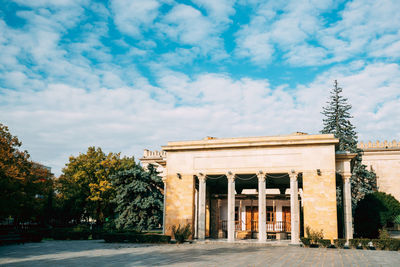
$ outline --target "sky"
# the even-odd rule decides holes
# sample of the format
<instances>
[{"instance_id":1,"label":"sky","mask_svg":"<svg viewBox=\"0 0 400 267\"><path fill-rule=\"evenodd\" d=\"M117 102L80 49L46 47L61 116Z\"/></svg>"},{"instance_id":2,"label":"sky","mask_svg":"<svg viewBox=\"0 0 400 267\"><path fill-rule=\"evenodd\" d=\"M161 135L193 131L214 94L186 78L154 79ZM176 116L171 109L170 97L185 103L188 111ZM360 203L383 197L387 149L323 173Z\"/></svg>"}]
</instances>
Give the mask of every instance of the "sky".
<instances>
[{"instance_id":1,"label":"sky","mask_svg":"<svg viewBox=\"0 0 400 267\"><path fill-rule=\"evenodd\" d=\"M53 172L58 176L70 157L86 152L89 146L101 147L105 152L118 152L138 159L145 149L158 150L169 141L202 139L206 136L223 137L266 136L288 134L298 131L317 134L322 128L322 110L336 79L352 107L351 111L360 141L400 139L400 0L370 0L341 1L319 0L268 1L248 0L194 0L190 1L158 0L112 0L108 1L68 0L0 0L0 123L7 125L13 135L17 136L33 160L51 167Z\"/></svg>"}]
</instances>

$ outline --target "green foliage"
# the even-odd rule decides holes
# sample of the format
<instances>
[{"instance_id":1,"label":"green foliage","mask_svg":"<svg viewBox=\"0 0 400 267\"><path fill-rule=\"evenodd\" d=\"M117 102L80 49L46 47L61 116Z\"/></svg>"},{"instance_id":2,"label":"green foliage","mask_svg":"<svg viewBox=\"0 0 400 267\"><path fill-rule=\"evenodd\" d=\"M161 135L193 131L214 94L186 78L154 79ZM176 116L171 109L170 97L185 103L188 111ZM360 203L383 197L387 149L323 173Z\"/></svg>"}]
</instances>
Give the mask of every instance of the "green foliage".
<instances>
[{"instance_id":1,"label":"green foliage","mask_svg":"<svg viewBox=\"0 0 400 267\"><path fill-rule=\"evenodd\" d=\"M379 234L378 230L383 228L385 226L390 222L393 222L396 216L400 214L400 204L392 195L381 192L374 192L374 193L366 195L358 204L355 211L354 224L355 234L360 237L377 238Z\"/></svg>"},{"instance_id":2,"label":"green foliage","mask_svg":"<svg viewBox=\"0 0 400 267\"><path fill-rule=\"evenodd\" d=\"M88 226L82 225L78 225L78 226L71 228L56 228L52 229L51 236L53 239L58 240L87 240L91 234L91 232Z\"/></svg>"},{"instance_id":3,"label":"green foliage","mask_svg":"<svg viewBox=\"0 0 400 267\"><path fill-rule=\"evenodd\" d=\"M48 197L53 190L53 177L49 170L41 165L30 161L28 152L19 150L22 144L18 139L9 132L8 127L0 123L0 220L11 217L15 223L22 222L44 222L47 218L47 212Z\"/></svg>"},{"instance_id":4,"label":"green foliage","mask_svg":"<svg viewBox=\"0 0 400 267\"><path fill-rule=\"evenodd\" d=\"M393 222L396 224L400 224L400 214L396 216Z\"/></svg>"},{"instance_id":5,"label":"green foliage","mask_svg":"<svg viewBox=\"0 0 400 267\"><path fill-rule=\"evenodd\" d=\"M370 245L371 239L361 238L357 238L355 239L350 239L349 242L350 248L363 249L370 249Z\"/></svg>"},{"instance_id":6,"label":"green foliage","mask_svg":"<svg viewBox=\"0 0 400 267\"><path fill-rule=\"evenodd\" d=\"M379 229L379 239L389 239L390 237L390 236L389 232L385 229Z\"/></svg>"},{"instance_id":7,"label":"green foliage","mask_svg":"<svg viewBox=\"0 0 400 267\"><path fill-rule=\"evenodd\" d=\"M310 247L311 243L311 239L306 237L301 237L301 239L300 237L301 241L305 247Z\"/></svg>"},{"instance_id":8,"label":"green foliage","mask_svg":"<svg viewBox=\"0 0 400 267\"><path fill-rule=\"evenodd\" d=\"M376 249L383 250L389 250L396 251L400 250L400 240L398 239L389 238L387 239L373 239L372 241L373 245Z\"/></svg>"},{"instance_id":9,"label":"green foliage","mask_svg":"<svg viewBox=\"0 0 400 267\"><path fill-rule=\"evenodd\" d=\"M334 87L331 92L330 101L328 102L326 107L323 107L323 111L321 112L325 117L323 120L323 125L324 127L321 131L321 133L326 134L334 134L339 140L338 150L345 151L356 152L357 142L357 135L354 127L350 121L351 116L349 112L352 106L346 102L349 101L341 95L343 89L339 87L337 82L335 79L334 83Z\"/></svg>"},{"instance_id":10,"label":"green foliage","mask_svg":"<svg viewBox=\"0 0 400 267\"><path fill-rule=\"evenodd\" d=\"M114 207L111 201L114 198L115 192L110 180L110 176L122 170L131 168L136 165L134 159L126 157L121 158L119 153L110 153L106 155L100 148L89 147L86 154L81 154L76 157L71 156L66 166L62 171L62 174L57 182L57 189L58 193L56 201L59 211L59 215L65 223L73 221L79 223L84 218L95 218L98 224L102 224L107 217L113 217L113 213Z\"/></svg>"},{"instance_id":11,"label":"green foliage","mask_svg":"<svg viewBox=\"0 0 400 267\"><path fill-rule=\"evenodd\" d=\"M140 166L135 166L129 169L121 171L111 177L112 184L115 188L116 194L114 201L118 215L115 221L116 228L128 230L133 229L141 231L145 230L149 230L159 226L162 222L163 202L163 196L162 192L163 184L154 166L150 165L147 172Z\"/></svg>"},{"instance_id":12,"label":"green foliage","mask_svg":"<svg viewBox=\"0 0 400 267\"><path fill-rule=\"evenodd\" d=\"M169 243L171 239L171 237L166 235L154 234L142 234L134 232L111 232L109 233L104 233L103 235L103 239L108 243L121 243L125 242L134 243Z\"/></svg>"},{"instance_id":13,"label":"green foliage","mask_svg":"<svg viewBox=\"0 0 400 267\"><path fill-rule=\"evenodd\" d=\"M335 247L338 248L344 248L346 243L346 239L335 239L334 242Z\"/></svg>"},{"instance_id":14,"label":"green foliage","mask_svg":"<svg viewBox=\"0 0 400 267\"><path fill-rule=\"evenodd\" d=\"M177 228L174 224L172 227L172 230L174 237L177 242L178 243L182 243L188 239L192 233L191 230L191 225L189 224L187 224L181 227L179 224Z\"/></svg>"},{"instance_id":15,"label":"green foliage","mask_svg":"<svg viewBox=\"0 0 400 267\"><path fill-rule=\"evenodd\" d=\"M372 171L368 171L365 165L362 164L362 150L357 148L357 135L355 127L352 124L350 120L353 117L349 114L352 107L348 102L348 99L341 95L343 89L339 87L336 79L334 82L334 86L331 92L330 99L326 106L321 113L326 117L323 120L323 128L320 133L327 134L333 134L339 139L339 143L336 149L340 151L348 151L354 153L358 153L354 161L351 180L352 190L352 205L354 209L356 205L366 194L376 191L377 187L376 178L376 174ZM338 193L339 199L338 203L341 203L341 192L339 189Z\"/></svg>"},{"instance_id":16,"label":"green foliage","mask_svg":"<svg viewBox=\"0 0 400 267\"><path fill-rule=\"evenodd\" d=\"M317 242L321 247L327 248L331 246L331 240L327 239L318 239Z\"/></svg>"},{"instance_id":17,"label":"green foliage","mask_svg":"<svg viewBox=\"0 0 400 267\"><path fill-rule=\"evenodd\" d=\"M318 244L318 241L322 239L323 239L324 235L323 236L323 231L322 229L319 231L311 229L310 226L306 226L306 236L311 239L311 244Z\"/></svg>"}]
</instances>

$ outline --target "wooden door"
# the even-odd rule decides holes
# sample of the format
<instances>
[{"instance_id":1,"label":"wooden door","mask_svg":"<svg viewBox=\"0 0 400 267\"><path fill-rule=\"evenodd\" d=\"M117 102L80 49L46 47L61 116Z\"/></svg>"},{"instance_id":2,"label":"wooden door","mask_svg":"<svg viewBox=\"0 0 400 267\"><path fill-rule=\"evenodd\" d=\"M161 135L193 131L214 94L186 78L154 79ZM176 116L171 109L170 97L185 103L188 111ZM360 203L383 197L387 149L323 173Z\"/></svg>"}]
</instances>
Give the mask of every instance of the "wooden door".
<instances>
[{"instance_id":1,"label":"wooden door","mask_svg":"<svg viewBox=\"0 0 400 267\"><path fill-rule=\"evenodd\" d=\"M282 207L283 216L283 220L285 228L286 231L290 231L291 223L291 216L290 207Z\"/></svg>"},{"instance_id":2,"label":"wooden door","mask_svg":"<svg viewBox=\"0 0 400 267\"><path fill-rule=\"evenodd\" d=\"M256 206L252 207L250 206L246 206L246 230L251 231L257 231L258 225L258 207ZM253 228L252 226L253 224Z\"/></svg>"}]
</instances>

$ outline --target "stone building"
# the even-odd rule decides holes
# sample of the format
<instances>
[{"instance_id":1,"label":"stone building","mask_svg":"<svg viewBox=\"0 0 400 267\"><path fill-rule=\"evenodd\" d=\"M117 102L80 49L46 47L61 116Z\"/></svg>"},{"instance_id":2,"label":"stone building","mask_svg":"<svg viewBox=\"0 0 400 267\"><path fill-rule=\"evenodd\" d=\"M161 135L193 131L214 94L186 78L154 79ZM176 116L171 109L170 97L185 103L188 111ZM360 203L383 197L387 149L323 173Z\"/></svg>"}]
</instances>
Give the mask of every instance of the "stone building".
<instances>
[{"instance_id":1,"label":"stone building","mask_svg":"<svg viewBox=\"0 0 400 267\"><path fill-rule=\"evenodd\" d=\"M386 141L382 142L376 141L375 143L369 142L365 143L361 142L357 146L364 151L363 156L363 164L367 165L368 168L376 173L377 177L377 184L379 191L385 192L392 195L400 202L400 143L395 141L389 142Z\"/></svg>"},{"instance_id":2,"label":"stone building","mask_svg":"<svg viewBox=\"0 0 400 267\"><path fill-rule=\"evenodd\" d=\"M227 238L229 242L236 239L253 238L265 243L267 238L290 239L293 244L299 243L299 238L307 226L314 230L322 230L325 239L336 239L339 235L351 240L353 234L351 208L351 189L349 179L351 175L351 161L356 155L348 152L335 152L335 146L339 140L330 134L310 135L298 132L290 135L265 137L223 138L206 137L202 140L170 142L159 151L144 150L144 155L140 160L145 168L148 164L156 165L164 182L164 216L166 234L171 234L171 226L181 224L191 224L195 238ZM390 143L358 144L364 150L364 163L377 173L379 187L399 199L400 181L399 171L400 159L400 146L395 142ZM344 229L338 229L338 218L336 200L336 186L341 186L343 190Z\"/></svg>"}]
</instances>

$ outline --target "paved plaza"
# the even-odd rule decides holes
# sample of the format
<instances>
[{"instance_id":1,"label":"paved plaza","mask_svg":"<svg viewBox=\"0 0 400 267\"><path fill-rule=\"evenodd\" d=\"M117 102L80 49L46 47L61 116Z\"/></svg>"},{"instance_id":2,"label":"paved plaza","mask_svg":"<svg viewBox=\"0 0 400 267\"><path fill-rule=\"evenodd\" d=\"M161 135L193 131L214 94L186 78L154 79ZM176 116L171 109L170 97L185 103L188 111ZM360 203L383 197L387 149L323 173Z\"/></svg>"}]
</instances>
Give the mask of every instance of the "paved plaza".
<instances>
[{"instance_id":1,"label":"paved plaza","mask_svg":"<svg viewBox=\"0 0 400 267\"><path fill-rule=\"evenodd\" d=\"M82 266L86 267L93 266L189 266L313 266L400 266L400 252L386 251L354 250L306 248L287 246L262 246L254 244L200 244L166 245L120 244L110 244L97 240L91 241L44 241L40 243L30 243L23 245L0 246L0 266Z\"/></svg>"}]
</instances>

